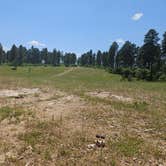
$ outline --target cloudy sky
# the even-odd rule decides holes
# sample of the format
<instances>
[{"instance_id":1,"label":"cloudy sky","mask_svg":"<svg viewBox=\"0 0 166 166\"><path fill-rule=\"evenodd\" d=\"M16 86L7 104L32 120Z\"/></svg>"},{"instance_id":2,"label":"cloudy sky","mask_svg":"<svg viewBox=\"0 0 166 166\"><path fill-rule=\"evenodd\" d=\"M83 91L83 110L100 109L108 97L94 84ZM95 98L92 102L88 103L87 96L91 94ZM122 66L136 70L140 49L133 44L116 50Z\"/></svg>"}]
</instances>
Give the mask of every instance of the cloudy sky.
<instances>
[{"instance_id":1,"label":"cloudy sky","mask_svg":"<svg viewBox=\"0 0 166 166\"><path fill-rule=\"evenodd\" d=\"M23 44L24 46L29 47L32 45L39 48L48 47L50 51L51 49L55 48L80 54L91 49L95 51L99 49L103 50L107 50L113 41L117 41L121 46L127 39L139 45L142 44L144 35L150 28L154 28L159 32L161 37L166 29L166 20L165 22L166 14L165 10L166 4L166 0L1 0L0 21L1 19L0 34L0 41L6 49L10 48L13 43L17 45Z\"/></svg>"}]
</instances>

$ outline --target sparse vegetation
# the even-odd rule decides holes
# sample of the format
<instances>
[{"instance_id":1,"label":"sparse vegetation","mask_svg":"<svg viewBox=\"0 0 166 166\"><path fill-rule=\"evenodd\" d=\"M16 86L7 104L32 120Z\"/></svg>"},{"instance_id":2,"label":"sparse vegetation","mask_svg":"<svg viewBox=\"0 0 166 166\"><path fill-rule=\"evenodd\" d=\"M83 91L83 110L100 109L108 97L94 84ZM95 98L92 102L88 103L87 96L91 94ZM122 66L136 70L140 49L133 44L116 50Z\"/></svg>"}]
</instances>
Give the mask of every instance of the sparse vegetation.
<instances>
[{"instance_id":1,"label":"sparse vegetation","mask_svg":"<svg viewBox=\"0 0 166 166\"><path fill-rule=\"evenodd\" d=\"M1 121L7 118L11 119L12 118L16 118L16 119L23 114L24 114L24 111L22 109L18 108L3 107L1 108L0 109L0 121Z\"/></svg>"},{"instance_id":2,"label":"sparse vegetation","mask_svg":"<svg viewBox=\"0 0 166 166\"><path fill-rule=\"evenodd\" d=\"M143 145L143 141L140 139L136 137L130 137L126 135L127 136L125 136L121 138L116 142L112 143L111 147L110 148L115 150L117 153L118 155L118 153L128 157L132 157L140 155L141 149Z\"/></svg>"},{"instance_id":3,"label":"sparse vegetation","mask_svg":"<svg viewBox=\"0 0 166 166\"><path fill-rule=\"evenodd\" d=\"M160 163L165 163L166 159L165 142L165 131L166 125L165 120L166 116L165 112L166 108L165 99L166 101L166 87L164 82L147 82L134 80L131 82L126 81L120 82L121 76L108 73L101 69L83 68L72 68L61 67L57 68L51 67L31 67L31 74L24 72L28 71L28 67L20 67L14 72L7 66L0 66L0 81L1 89L19 89L20 87L29 88L39 87L40 91L30 95L25 95L21 98L0 98L0 121L1 125L0 130L0 140L5 140L5 148L0 143L0 155L8 155L5 162L14 165L24 165L28 163L30 158L31 163L46 165L51 165L55 163L58 165L124 165L127 163L133 165L150 164L151 162ZM106 145L102 152L102 161L101 158L101 153L100 148L88 149L88 144L95 144L95 136L97 133L106 135ZM19 123L11 123L9 119L12 117L19 119Z\"/></svg>"}]
</instances>

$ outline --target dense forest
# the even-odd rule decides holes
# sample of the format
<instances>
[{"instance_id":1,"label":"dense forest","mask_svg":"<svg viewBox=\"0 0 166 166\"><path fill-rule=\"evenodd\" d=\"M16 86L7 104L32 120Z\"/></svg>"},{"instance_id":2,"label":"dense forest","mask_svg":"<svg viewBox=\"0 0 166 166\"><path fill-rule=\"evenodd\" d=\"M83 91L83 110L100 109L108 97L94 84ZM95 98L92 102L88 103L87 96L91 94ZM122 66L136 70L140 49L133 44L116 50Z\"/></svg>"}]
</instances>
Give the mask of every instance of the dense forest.
<instances>
[{"instance_id":1,"label":"dense forest","mask_svg":"<svg viewBox=\"0 0 166 166\"><path fill-rule=\"evenodd\" d=\"M54 49L51 53L46 47L41 50L32 46L30 49L28 49L21 45L18 47L15 45L12 46L11 50L5 52L2 45L0 43L0 64L8 64L14 66L16 70L16 67L25 64L40 65L42 64L46 66L47 65L59 66L59 65L63 64L66 66L76 66L97 67L106 68L110 72L114 73L121 74L123 79L127 78L130 82L134 76L138 79L142 79L151 81L152 80L166 80L166 31L163 36L162 42L159 42L160 40L158 36L159 34L154 29L150 29L147 33L144 38L144 44L140 47L130 41L126 41L123 46L119 47L118 42L113 42L108 51L103 52L99 50L96 54L91 50L84 54L79 57L74 53L64 53L56 49Z\"/></svg>"}]
</instances>

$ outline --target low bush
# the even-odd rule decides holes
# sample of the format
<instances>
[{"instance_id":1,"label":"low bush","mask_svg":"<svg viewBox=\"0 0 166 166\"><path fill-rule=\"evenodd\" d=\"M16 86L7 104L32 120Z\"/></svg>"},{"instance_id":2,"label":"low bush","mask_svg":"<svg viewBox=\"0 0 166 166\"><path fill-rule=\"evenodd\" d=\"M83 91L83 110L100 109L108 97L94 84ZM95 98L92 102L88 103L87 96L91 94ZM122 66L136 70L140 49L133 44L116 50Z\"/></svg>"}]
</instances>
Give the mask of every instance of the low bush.
<instances>
[{"instance_id":1,"label":"low bush","mask_svg":"<svg viewBox=\"0 0 166 166\"><path fill-rule=\"evenodd\" d=\"M122 80L128 79L126 80L131 81L132 81L133 76L133 72L132 69L128 68L121 68L121 70Z\"/></svg>"},{"instance_id":2,"label":"low bush","mask_svg":"<svg viewBox=\"0 0 166 166\"><path fill-rule=\"evenodd\" d=\"M162 74L159 78L159 81L166 81L166 74Z\"/></svg>"},{"instance_id":3,"label":"low bush","mask_svg":"<svg viewBox=\"0 0 166 166\"><path fill-rule=\"evenodd\" d=\"M116 74L122 74L122 68L115 68L117 69L113 69L113 73Z\"/></svg>"},{"instance_id":4,"label":"low bush","mask_svg":"<svg viewBox=\"0 0 166 166\"><path fill-rule=\"evenodd\" d=\"M143 79L144 80L151 80L151 75L150 70L146 69L141 69L139 68L135 70L135 77L139 80Z\"/></svg>"}]
</instances>

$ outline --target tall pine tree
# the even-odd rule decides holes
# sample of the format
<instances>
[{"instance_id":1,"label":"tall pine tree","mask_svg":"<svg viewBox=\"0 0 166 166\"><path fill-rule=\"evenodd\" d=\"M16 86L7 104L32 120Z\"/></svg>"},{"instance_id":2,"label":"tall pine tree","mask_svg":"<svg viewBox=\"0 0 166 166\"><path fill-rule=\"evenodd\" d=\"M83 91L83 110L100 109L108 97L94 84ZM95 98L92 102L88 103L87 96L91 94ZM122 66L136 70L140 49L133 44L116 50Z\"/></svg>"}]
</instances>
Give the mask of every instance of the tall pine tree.
<instances>
[{"instance_id":1,"label":"tall pine tree","mask_svg":"<svg viewBox=\"0 0 166 166\"><path fill-rule=\"evenodd\" d=\"M166 56L166 31L163 36L162 45L162 56L165 60Z\"/></svg>"},{"instance_id":2,"label":"tall pine tree","mask_svg":"<svg viewBox=\"0 0 166 166\"><path fill-rule=\"evenodd\" d=\"M152 81L153 77L153 73L154 74L159 70L161 58L160 53L161 53L160 46L158 43L159 39L158 34L155 29L150 29L146 35L145 34L144 44L141 48L140 50L141 50L139 54L138 60L139 60L142 66L143 67L149 69L151 74L150 78Z\"/></svg>"},{"instance_id":3,"label":"tall pine tree","mask_svg":"<svg viewBox=\"0 0 166 166\"><path fill-rule=\"evenodd\" d=\"M0 43L0 66L3 62L3 57L4 53L2 45Z\"/></svg>"},{"instance_id":4,"label":"tall pine tree","mask_svg":"<svg viewBox=\"0 0 166 166\"><path fill-rule=\"evenodd\" d=\"M99 68L102 64L102 52L100 50L97 52L96 63Z\"/></svg>"},{"instance_id":5,"label":"tall pine tree","mask_svg":"<svg viewBox=\"0 0 166 166\"><path fill-rule=\"evenodd\" d=\"M13 65L16 67L18 66L18 61L17 60L19 55L18 52L18 47L17 49L16 45L13 45L10 52L10 61L12 64Z\"/></svg>"},{"instance_id":6,"label":"tall pine tree","mask_svg":"<svg viewBox=\"0 0 166 166\"><path fill-rule=\"evenodd\" d=\"M115 60L118 49L119 46L118 46L117 42L113 42L113 43L110 48L108 54L108 63L111 68L114 68L115 66Z\"/></svg>"},{"instance_id":7,"label":"tall pine tree","mask_svg":"<svg viewBox=\"0 0 166 166\"><path fill-rule=\"evenodd\" d=\"M136 45L131 43L132 42L126 41L125 43L119 51L116 59L117 61L117 66L120 67L128 67L132 68L135 62L135 61Z\"/></svg>"}]
</instances>

